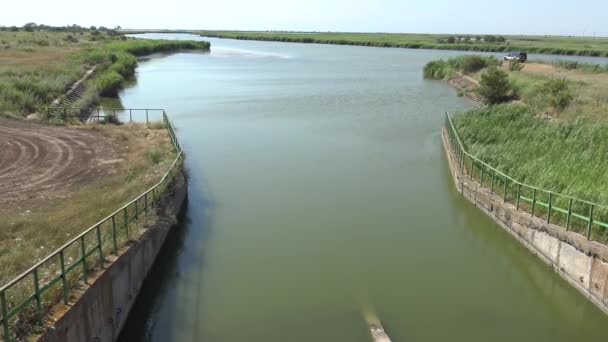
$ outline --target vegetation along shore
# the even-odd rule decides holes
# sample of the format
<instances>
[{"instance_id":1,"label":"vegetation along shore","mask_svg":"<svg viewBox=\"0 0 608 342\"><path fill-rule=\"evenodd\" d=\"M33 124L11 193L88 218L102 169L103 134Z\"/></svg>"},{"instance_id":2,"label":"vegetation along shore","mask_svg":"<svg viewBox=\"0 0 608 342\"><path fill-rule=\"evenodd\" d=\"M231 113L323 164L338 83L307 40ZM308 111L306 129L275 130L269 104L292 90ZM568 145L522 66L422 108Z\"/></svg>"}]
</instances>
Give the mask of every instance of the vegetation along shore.
<instances>
[{"instance_id":1,"label":"vegetation along shore","mask_svg":"<svg viewBox=\"0 0 608 342\"><path fill-rule=\"evenodd\" d=\"M466 78L478 83L474 93L490 106L455 115L455 124L467 149L482 160L522 182L567 195L602 204L608 204L608 177L605 171L608 167L608 99L605 95L608 91L608 68L600 65L561 62L553 64L545 63L502 63L493 57L463 56L444 60L434 61L427 64L424 70L425 78L452 80ZM596 237L599 241L608 242L608 233L600 232ZM597 211L597 217L604 216L608 213ZM559 203L566 208L566 203Z\"/></svg>"},{"instance_id":2,"label":"vegetation along shore","mask_svg":"<svg viewBox=\"0 0 608 342\"><path fill-rule=\"evenodd\" d=\"M208 42L152 40L145 40L129 38L119 33L117 29L72 26L60 28L43 25L29 24L19 28L4 28L0 33L0 115L16 117L23 117L36 112L41 108L49 105L55 99L60 97L88 70L93 66L97 66L94 76L87 81L86 93L79 105L88 105L95 102L98 95L113 96L123 87L125 81L133 76L137 65L137 57L160 52L170 52L182 50L195 50L208 51L210 46Z\"/></svg>"},{"instance_id":3,"label":"vegetation along shore","mask_svg":"<svg viewBox=\"0 0 608 342\"><path fill-rule=\"evenodd\" d=\"M514 51L525 51L529 53L588 56L608 56L608 38L574 37L542 36L507 36L497 35L411 34L367 33L309 32L281 32L267 31L263 32L243 31L191 31L205 37L229 38L234 39L307 43L387 47L471 51L499 52Z\"/></svg>"},{"instance_id":4,"label":"vegetation along shore","mask_svg":"<svg viewBox=\"0 0 608 342\"><path fill-rule=\"evenodd\" d=\"M62 106L63 95L89 70L95 69L84 85L85 92L73 106L92 107L104 96L114 96L134 74L140 56L185 50L209 51L210 44L206 42L155 40L144 40L125 37L116 29L72 26L54 27L32 23L19 28L4 28L0 30L0 141L5 153L0 160L0 191L3 195L0 201L0 262L0 285L5 285L12 279L97 222L159 182L164 173L175 165L177 154L164 122L120 124L84 124L80 121L38 115L58 98L57 106ZM38 332L35 327L40 312L46 313L61 297L61 287L56 284L39 299L42 309L26 306L3 327L9 327L17 340ZM20 281L3 292L7 310L14 310L34 292L34 284L30 281ZM124 224L131 234L120 241L114 240L114 247L140 234L145 226L159 219L153 212L131 224ZM42 285L56 275L57 260L53 259L37 269L35 276ZM66 267L77 267L80 253L76 247L64 252ZM97 234L106 247L112 246L111 236L106 231ZM95 246L94 234L88 234L83 243L87 251ZM79 273L74 271L66 281L71 288L78 283ZM98 264L84 265L92 269ZM132 216L135 210L131 208L128 215ZM155 195L163 196L159 188Z\"/></svg>"}]
</instances>

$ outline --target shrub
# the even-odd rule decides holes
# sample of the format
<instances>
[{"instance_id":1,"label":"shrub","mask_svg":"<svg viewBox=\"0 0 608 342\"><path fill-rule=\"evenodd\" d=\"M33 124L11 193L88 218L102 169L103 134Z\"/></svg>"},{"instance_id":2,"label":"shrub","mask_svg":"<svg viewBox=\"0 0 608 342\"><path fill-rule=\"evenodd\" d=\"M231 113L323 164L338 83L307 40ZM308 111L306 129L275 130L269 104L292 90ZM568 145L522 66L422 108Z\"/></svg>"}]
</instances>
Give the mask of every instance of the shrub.
<instances>
[{"instance_id":1,"label":"shrub","mask_svg":"<svg viewBox=\"0 0 608 342\"><path fill-rule=\"evenodd\" d=\"M111 59L114 61L110 69L120 74L125 78L133 76L137 65L137 60L135 56L128 54L123 53L119 54L113 54Z\"/></svg>"},{"instance_id":2,"label":"shrub","mask_svg":"<svg viewBox=\"0 0 608 342\"><path fill-rule=\"evenodd\" d=\"M480 86L478 90L479 95L484 99L484 102L491 105L501 103L507 101L511 96L513 91L508 79L508 75L503 71L494 66L489 68L486 72L482 74L481 79Z\"/></svg>"},{"instance_id":3,"label":"shrub","mask_svg":"<svg viewBox=\"0 0 608 342\"><path fill-rule=\"evenodd\" d=\"M104 73L97 79L96 86L99 92L103 96L116 96L123 83L124 79L120 74L115 71L111 70Z\"/></svg>"},{"instance_id":4,"label":"shrub","mask_svg":"<svg viewBox=\"0 0 608 342\"><path fill-rule=\"evenodd\" d=\"M499 62L496 58L492 57L485 57L477 55L465 55L451 58L447 61L450 65L466 74L474 73L480 70L489 66L495 66L499 64Z\"/></svg>"},{"instance_id":5,"label":"shrub","mask_svg":"<svg viewBox=\"0 0 608 342\"><path fill-rule=\"evenodd\" d=\"M155 165L157 165L162 161L163 157L162 152L155 148L151 149L149 149L146 154L149 160Z\"/></svg>"},{"instance_id":6,"label":"shrub","mask_svg":"<svg viewBox=\"0 0 608 342\"><path fill-rule=\"evenodd\" d=\"M542 94L544 94L547 103L556 110L560 111L567 107L573 97L569 89L568 82L564 79L553 79L546 82L540 86L539 91Z\"/></svg>"},{"instance_id":7,"label":"shrub","mask_svg":"<svg viewBox=\"0 0 608 342\"><path fill-rule=\"evenodd\" d=\"M433 79L437 80L446 78L449 74L449 65L446 61L442 60L435 60L437 61L432 61L426 64L423 71L425 78L429 79Z\"/></svg>"},{"instance_id":8,"label":"shrub","mask_svg":"<svg viewBox=\"0 0 608 342\"><path fill-rule=\"evenodd\" d=\"M509 61L508 64L508 70L513 72L520 71L523 69L524 65L522 62L518 61L514 60L516 61Z\"/></svg>"}]
</instances>

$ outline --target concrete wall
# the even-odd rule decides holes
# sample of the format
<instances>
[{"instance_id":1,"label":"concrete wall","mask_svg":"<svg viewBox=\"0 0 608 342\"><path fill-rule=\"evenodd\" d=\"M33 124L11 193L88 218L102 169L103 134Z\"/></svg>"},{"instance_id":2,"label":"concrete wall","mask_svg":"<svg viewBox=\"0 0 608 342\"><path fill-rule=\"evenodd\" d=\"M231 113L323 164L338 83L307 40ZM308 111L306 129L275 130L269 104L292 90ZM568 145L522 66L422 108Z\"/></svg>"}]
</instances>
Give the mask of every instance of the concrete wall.
<instances>
[{"instance_id":1,"label":"concrete wall","mask_svg":"<svg viewBox=\"0 0 608 342\"><path fill-rule=\"evenodd\" d=\"M174 185L173 190L160 206L158 222L146 230L138 239L121 249L117 256L109 256L109 262L104 269L92 275L88 281L89 285L83 285L77 289L75 298L67 305L59 304L54 310L52 323L48 325L38 340L46 342L63 342L78 341L104 342L116 341L142 285L157 256L164 242L167 235L176 223L177 216L186 200L187 188L185 178L182 174Z\"/></svg>"},{"instance_id":2,"label":"concrete wall","mask_svg":"<svg viewBox=\"0 0 608 342\"><path fill-rule=\"evenodd\" d=\"M455 183L459 192L483 211L536 255L551 266L559 274L608 315L608 246L588 240L583 236L552 224L547 224L544 220L534 217L529 213L519 210L513 205L509 203L503 203L502 197L491 193L488 188L482 188L478 182L460 173L456 156L451 152L447 132L444 128L442 135L443 143Z\"/></svg>"}]
</instances>

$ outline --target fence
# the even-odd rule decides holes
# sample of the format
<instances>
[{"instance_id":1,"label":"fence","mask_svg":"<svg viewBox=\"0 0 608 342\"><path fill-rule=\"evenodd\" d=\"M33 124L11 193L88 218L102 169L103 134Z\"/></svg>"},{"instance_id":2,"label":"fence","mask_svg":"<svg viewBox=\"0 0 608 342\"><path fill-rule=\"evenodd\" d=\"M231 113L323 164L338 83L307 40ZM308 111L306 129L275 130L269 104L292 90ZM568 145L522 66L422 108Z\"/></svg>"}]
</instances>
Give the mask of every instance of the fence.
<instances>
[{"instance_id":1,"label":"fence","mask_svg":"<svg viewBox=\"0 0 608 342\"><path fill-rule=\"evenodd\" d=\"M90 272L96 267L103 266L107 255L112 254L117 255L118 249L128 241L133 232L159 202L174 178L174 173L178 171L183 155L172 124L165 112L161 109L163 122L168 132L176 152L177 156L159 182L131 201L80 234L31 268L0 288L0 320L2 341L9 342L27 334L33 326L42 326L46 315L51 306L62 300L66 305L74 288L81 279L86 285Z\"/></svg>"},{"instance_id":2,"label":"fence","mask_svg":"<svg viewBox=\"0 0 608 342\"><path fill-rule=\"evenodd\" d=\"M151 121L161 121L165 112L163 109L138 108L114 108L110 107L106 108L59 107L46 107L40 111L45 114L47 120L54 118L66 121L70 119L87 120L95 122L105 122L116 119L130 122L137 121L149 123Z\"/></svg>"},{"instance_id":3,"label":"fence","mask_svg":"<svg viewBox=\"0 0 608 342\"><path fill-rule=\"evenodd\" d=\"M523 210L528 212L533 216L545 219L547 223L552 223L562 226L567 230L573 230L586 236L588 240L600 239L604 241L608 232L608 224L604 222L608 217L608 207L595 203L543 189L520 182L484 162L466 150L449 113L446 113L445 126L448 133L450 148L462 173L469 176L471 180L479 181L483 188L485 179L491 192L501 195L504 202L514 203L516 210Z\"/></svg>"}]
</instances>

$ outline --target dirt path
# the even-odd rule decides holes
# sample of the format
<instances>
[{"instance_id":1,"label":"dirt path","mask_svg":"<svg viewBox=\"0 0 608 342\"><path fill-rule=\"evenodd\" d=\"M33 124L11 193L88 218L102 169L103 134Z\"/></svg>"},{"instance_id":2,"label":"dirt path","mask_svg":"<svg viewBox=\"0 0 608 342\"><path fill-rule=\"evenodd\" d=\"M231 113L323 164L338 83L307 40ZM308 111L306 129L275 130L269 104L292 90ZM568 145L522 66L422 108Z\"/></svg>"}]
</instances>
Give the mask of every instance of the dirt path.
<instances>
[{"instance_id":1,"label":"dirt path","mask_svg":"<svg viewBox=\"0 0 608 342\"><path fill-rule=\"evenodd\" d=\"M115 173L114 165L118 160L117 149L109 138L96 131L44 125L23 121L0 118L0 211L23 207L27 201L27 209L49 199L59 197L67 197L71 191L96 181L101 177Z\"/></svg>"}]
</instances>

